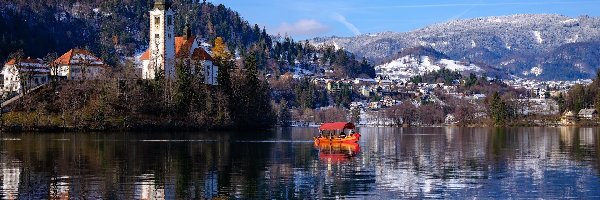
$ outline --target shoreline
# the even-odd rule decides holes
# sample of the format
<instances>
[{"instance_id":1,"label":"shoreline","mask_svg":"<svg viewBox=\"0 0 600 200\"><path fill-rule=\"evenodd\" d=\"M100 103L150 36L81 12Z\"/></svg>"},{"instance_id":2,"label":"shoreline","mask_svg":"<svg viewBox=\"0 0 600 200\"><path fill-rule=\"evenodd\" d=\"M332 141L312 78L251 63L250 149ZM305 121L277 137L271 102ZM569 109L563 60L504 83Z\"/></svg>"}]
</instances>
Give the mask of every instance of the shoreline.
<instances>
[{"instance_id":1,"label":"shoreline","mask_svg":"<svg viewBox=\"0 0 600 200\"><path fill-rule=\"evenodd\" d=\"M140 121L115 124L115 123L107 122L100 124L90 125L83 121L77 125L73 126L63 126L55 123L49 126L39 125L43 123L24 124L7 121L1 123L0 131L13 133L26 132L51 133L68 132L163 132L175 131L178 132L199 132L222 131L247 131L252 132L259 131L272 130L278 128L317 128L321 125L318 123L311 123L306 126L300 126L286 125L288 126L277 125L262 128L254 127L218 126L210 126L198 124L188 124L181 122L166 122L141 120ZM527 127L600 127L600 122L592 120L582 120L575 124L563 124L558 121L539 123L540 122L526 121L510 123L502 126L498 126L487 124L450 124L398 126L396 125L356 125L360 128L442 128L446 127L467 128L502 128Z\"/></svg>"},{"instance_id":2,"label":"shoreline","mask_svg":"<svg viewBox=\"0 0 600 200\"><path fill-rule=\"evenodd\" d=\"M193 132L219 132L240 131L242 130L246 132L273 131L273 129L302 128L300 129L312 128L316 129L319 127L308 127L276 126L269 129L253 129L231 128L202 128L178 127L152 126L129 128L115 128L93 129L72 128L50 127L42 127L28 128L16 127L4 127L0 128L0 133L46 133L50 134L55 133L99 133L118 132L149 133L172 132L192 133ZM428 126L357 126L357 128L398 128L402 129L407 128L591 128L600 127L600 125L585 125L550 125L546 126L542 125L532 126L460 126L450 125Z\"/></svg>"},{"instance_id":3,"label":"shoreline","mask_svg":"<svg viewBox=\"0 0 600 200\"><path fill-rule=\"evenodd\" d=\"M91 128L75 127L48 127L40 126L26 127L15 125L11 126L4 126L0 127L0 132L7 133L24 133L28 132L35 133L92 133L119 132L152 132L156 133L163 132L222 132L244 130L250 132L269 131L278 127L271 127L263 129L235 127L215 127L168 125L144 125L130 126L125 128L116 126L111 126Z\"/></svg>"},{"instance_id":4,"label":"shoreline","mask_svg":"<svg viewBox=\"0 0 600 200\"><path fill-rule=\"evenodd\" d=\"M381 126L373 125L357 125L357 128L442 128L446 127L467 128L503 128L526 127L578 127L576 128L585 127L600 127L600 122L589 122L578 124L570 124L566 125L558 122L557 123L537 124L514 124L501 126L489 125L480 125L482 124L476 125L471 124L469 125L458 125L454 124L438 125L423 125L399 126L379 125ZM318 126L275 126L278 128L318 128Z\"/></svg>"}]
</instances>

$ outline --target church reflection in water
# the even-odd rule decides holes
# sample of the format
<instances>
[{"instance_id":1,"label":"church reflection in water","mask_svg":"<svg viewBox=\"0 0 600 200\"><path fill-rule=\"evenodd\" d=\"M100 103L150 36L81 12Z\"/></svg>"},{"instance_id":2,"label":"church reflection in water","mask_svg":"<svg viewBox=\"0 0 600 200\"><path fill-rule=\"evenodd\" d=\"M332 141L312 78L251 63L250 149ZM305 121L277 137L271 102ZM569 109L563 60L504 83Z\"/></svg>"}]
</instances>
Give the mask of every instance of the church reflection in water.
<instances>
[{"instance_id":1,"label":"church reflection in water","mask_svg":"<svg viewBox=\"0 0 600 200\"><path fill-rule=\"evenodd\" d=\"M281 129L275 132L252 135L245 133L219 133L185 134L169 133L36 134L4 134L0 136L0 199L196 199L233 198L251 199L368 197L384 199L397 197L412 198L466 198L474 196L498 198L534 198L542 195L549 198L596 198L600 192L599 164L600 128L361 128L362 139L358 144L315 145L311 140L318 130L307 128Z\"/></svg>"}]
</instances>

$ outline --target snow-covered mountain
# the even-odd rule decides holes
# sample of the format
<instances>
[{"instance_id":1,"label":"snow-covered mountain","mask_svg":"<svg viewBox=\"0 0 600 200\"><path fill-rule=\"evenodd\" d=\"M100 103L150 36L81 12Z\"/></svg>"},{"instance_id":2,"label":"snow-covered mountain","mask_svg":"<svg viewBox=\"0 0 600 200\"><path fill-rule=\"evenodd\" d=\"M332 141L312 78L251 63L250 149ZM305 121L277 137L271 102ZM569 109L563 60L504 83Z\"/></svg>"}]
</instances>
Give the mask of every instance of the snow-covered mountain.
<instances>
[{"instance_id":1,"label":"snow-covered mountain","mask_svg":"<svg viewBox=\"0 0 600 200\"><path fill-rule=\"evenodd\" d=\"M553 52L561 52L561 48L568 48L573 45L580 47L580 51L586 51L585 48L595 48L594 43L600 40L600 18L585 16L574 18L566 16L549 14L521 14L517 15L479 18L462 20L455 20L430 26L409 32L398 33L392 32L386 32L375 34L366 34L354 37L338 37L316 38L311 41L315 44L334 44L339 47L354 53L358 56L363 56L375 62L380 63L404 49L419 46L430 47L447 55L454 60L467 60L477 63L483 63L504 69L508 73L530 78L551 79L571 79L592 77L600 66L594 65L596 61L588 63L580 63L558 60L546 57ZM565 71L557 77L554 72L557 68ZM570 55L561 55L567 59Z\"/></svg>"}]
</instances>

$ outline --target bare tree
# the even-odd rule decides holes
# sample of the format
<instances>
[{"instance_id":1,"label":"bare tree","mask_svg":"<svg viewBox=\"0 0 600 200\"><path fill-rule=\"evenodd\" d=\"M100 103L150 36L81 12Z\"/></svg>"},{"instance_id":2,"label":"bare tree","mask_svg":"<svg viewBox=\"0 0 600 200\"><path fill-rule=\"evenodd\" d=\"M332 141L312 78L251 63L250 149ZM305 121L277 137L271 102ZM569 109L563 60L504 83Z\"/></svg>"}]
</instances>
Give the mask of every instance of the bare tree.
<instances>
[{"instance_id":1,"label":"bare tree","mask_svg":"<svg viewBox=\"0 0 600 200\"><path fill-rule=\"evenodd\" d=\"M455 118L460 125L468 125L474 122L475 120L475 116L476 110L474 106L470 103L466 101L457 101L454 116L455 114Z\"/></svg>"},{"instance_id":2,"label":"bare tree","mask_svg":"<svg viewBox=\"0 0 600 200\"><path fill-rule=\"evenodd\" d=\"M86 80L87 82L87 74L90 69L89 69L93 62L91 57L92 56L87 54L88 52L86 47L85 54L84 52L80 52L79 54L80 58L78 63L81 71L81 81L85 82Z\"/></svg>"},{"instance_id":3,"label":"bare tree","mask_svg":"<svg viewBox=\"0 0 600 200\"><path fill-rule=\"evenodd\" d=\"M438 105L434 104L425 104L427 105L423 105L418 108L419 114L422 123L428 125L434 125L444 123L445 119L442 107Z\"/></svg>"},{"instance_id":4,"label":"bare tree","mask_svg":"<svg viewBox=\"0 0 600 200\"><path fill-rule=\"evenodd\" d=\"M400 106L392 106L384 111L384 116L387 118L392 120L393 124L393 125L398 126L402 124L401 110Z\"/></svg>"},{"instance_id":5,"label":"bare tree","mask_svg":"<svg viewBox=\"0 0 600 200\"><path fill-rule=\"evenodd\" d=\"M56 53L48 53L43 59L46 64L49 68L50 72L50 79L54 86L58 83L59 71L59 64L54 61L58 58Z\"/></svg>"},{"instance_id":6,"label":"bare tree","mask_svg":"<svg viewBox=\"0 0 600 200\"><path fill-rule=\"evenodd\" d=\"M166 75L167 75L165 70L166 66L164 65L165 59L164 55L161 54L157 51L153 52L151 51L152 55L149 72L154 74L153 80L154 82L154 88L159 90L162 94L164 103L170 104L170 92L172 88L172 84L170 80ZM160 45L160 40L157 38L155 38L154 43L155 49L159 49ZM163 61L162 63L159 63L159 59Z\"/></svg>"},{"instance_id":7,"label":"bare tree","mask_svg":"<svg viewBox=\"0 0 600 200\"><path fill-rule=\"evenodd\" d=\"M417 109L415 105L410 101L405 101L401 103L399 107L399 114L402 119L404 125L408 125L409 126L417 122L418 118L417 113Z\"/></svg>"}]
</instances>

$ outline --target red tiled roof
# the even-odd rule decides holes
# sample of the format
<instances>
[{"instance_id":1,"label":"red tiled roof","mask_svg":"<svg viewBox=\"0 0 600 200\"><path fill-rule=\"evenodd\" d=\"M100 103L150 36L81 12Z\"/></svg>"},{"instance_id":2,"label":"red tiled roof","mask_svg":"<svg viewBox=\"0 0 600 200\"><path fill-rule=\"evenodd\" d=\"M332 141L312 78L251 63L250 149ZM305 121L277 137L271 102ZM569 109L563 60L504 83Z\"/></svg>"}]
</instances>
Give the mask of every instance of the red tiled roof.
<instances>
[{"instance_id":1,"label":"red tiled roof","mask_svg":"<svg viewBox=\"0 0 600 200\"><path fill-rule=\"evenodd\" d=\"M184 38L186 37L175 37L175 52L176 58L186 58L190 56L189 53L191 52L193 45L195 41L195 37L193 36L189 39ZM192 55L192 59L197 60L208 60L213 61L213 58L202 48L197 48L193 50ZM150 50L149 48L140 56L140 60L150 60Z\"/></svg>"},{"instance_id":2,"label":"red tiled roof","mask_svg":"<svg viewBox=\"0 0 600 200\"><path fill-rule=\"evenodd\" d=\"M74 55L78 55L80 54L90 56L94 59L92 62L99 62L104 63L101 59L97 57L93 54L87 50L79 49L71 49L60 57L54 61L56 63L60 65L71 65L72 60Z\"/></svg>"},{"instance_id":3,"label":"red tiled roof","mask_svg":"<svg viewBox=\"0 0 600 200\"><path fill-rule=\"evenodd\" d=\"M39 64L43 64L43 61L39 59L25 58L26 59L21 59L20 63L22 64L26 63ZM16 59L12 58L14 59L9 60L5 65L12 65L16 64Z\"/></svg>"},{"instance_id":4,"label":"red tiled roof","mask_svg":"<svg viewBox=\"0 0 600 200\"><path fill-rule=\"evenodd\" d=\"M192 47L194 43L195 38L193 35L191 38L187 39L184 37L175 37L175 54L177 58L183 58L188 57Z\"/></svg>"},{"instance_id":5,"label":"red tiled roof","mask_svg":"<svg viewBox=\"0 0 600 200\"><path fill-rule=\"evenodd\" d=\"M206 60L213 61L213 59L210 54L209 54L202 48L196 48L193 53L192 55L192 59L195 60Z\"/></svg>"},{"instance_id":6,"label":"red tiled roof","mask_svg":"<svg viewBox=\"0 0 600 200\"><path fill-rule=\"evenodd\" d=\"M194 42L195 38L195 37L192 36L189 40L184 37L175 37L175 52L176 58L183 58L188 57ZM149 48L141 55L140 60L150 60L150 48Z\"/></svg>"},{"instance_id":7,"label":"red tiled roof","mask_svg":"<svg viewBox=\"0 0 600 200\"><path fill-rule=\"evenodd\" d=\"M73 49L70 50L64 54L54 61L55 63L63 65L67 65L70 64L70 61L73 53Z\"/></svg>"},{"instance_id":8,"label":"red tiled roof","mask_svg":"<svg viewBox=\"0 0 600 200\"><path fill-rule=\"evenodd\" d=\"M14 65L16 63L16 59L12 59L8 61L5 65Z\"/></svg>"},{"instance_id":9,"label":"red tiled roof","mask_svg":"<svg viewBox=\"0 0 600 200\"><path fill-rule=\"evenodd\" d=\"M149 48L141 55L140 60L150 60L150 50Z\"/></svg>"}]
</instances>

